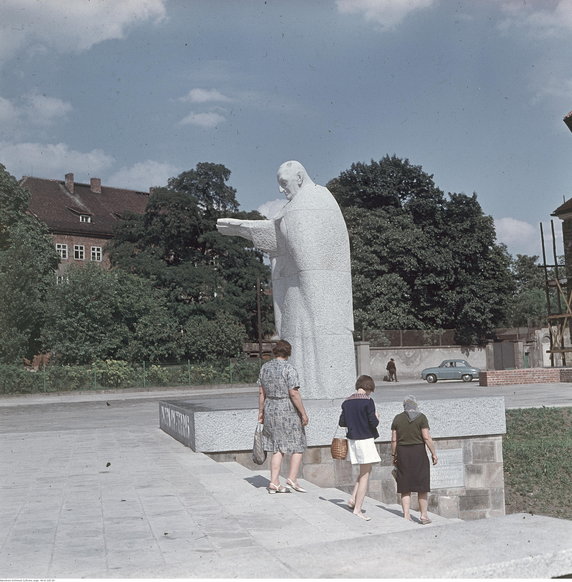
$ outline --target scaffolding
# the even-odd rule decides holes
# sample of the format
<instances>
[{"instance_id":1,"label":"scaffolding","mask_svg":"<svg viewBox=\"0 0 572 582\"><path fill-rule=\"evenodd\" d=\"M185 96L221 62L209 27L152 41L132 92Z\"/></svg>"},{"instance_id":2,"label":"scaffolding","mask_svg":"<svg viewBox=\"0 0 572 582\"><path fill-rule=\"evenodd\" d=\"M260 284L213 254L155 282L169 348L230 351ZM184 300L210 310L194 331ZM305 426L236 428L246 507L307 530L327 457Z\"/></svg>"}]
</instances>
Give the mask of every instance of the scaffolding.
<instances>
[{"instance_id":1,"label":"scaffolding","mask_svg":"<svg viewBox=\"0 0 572 582\"><path fill-rule=\"evenodd\" d=\"M572 319L572 291L567 294L567 277L559 277L559 269L563 265L558 265L553 221L551 221L553 256L554 265L546 264L546 253L543 228L542 222L540 225L542 252L548 319L548 324L550 343L550 349L546 351L550 356L551 366L555 367L555 355L561 355L562 366L566 366L566 354L572 352L572 346L566 346L566 331L570 326ZM551 295L551 289L556 289L556 303L557 313L552 314ZM549 269L553 269L554 278L549 277Z\"/></svg>"}]
</instances>

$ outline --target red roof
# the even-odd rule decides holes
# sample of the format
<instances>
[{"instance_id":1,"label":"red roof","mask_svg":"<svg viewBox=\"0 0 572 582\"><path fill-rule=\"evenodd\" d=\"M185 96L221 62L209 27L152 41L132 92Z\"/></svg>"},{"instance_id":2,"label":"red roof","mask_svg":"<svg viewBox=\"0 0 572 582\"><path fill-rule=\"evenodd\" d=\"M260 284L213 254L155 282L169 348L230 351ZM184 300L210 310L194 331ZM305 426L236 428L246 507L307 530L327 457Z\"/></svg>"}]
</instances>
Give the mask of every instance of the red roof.
<instances>
[{"instance_id":1,"label":"red roof","mask_svg":"<svg viewBox=\"0 0 572 582\"><path fill-rule=\"evenodd\" d=\"M66 187L66 181L62 181L30 177L24 177L20 184L31 193L29 211L46 223L52 232L110 238L112 234L114 225L120 220L126 210L143 215L149 198L149 193L104 186L92 188L90 184L73 183L73 188ZM81 221L81 215L89 218Z\"/></svg>"},{"instance_id":2,"label":"red roof","mask_svg":"<svg viewBox=\"0 0 572 582\"><path fill-rule=\"evenodd\" d=\"M570 130L571 132L572 130L572 111L568 113L563 119L564 122Z\"/></svg>"},{"instance_id":3,"label":"red roof","mask_svg":"<svg viewBox=\"0 0 572 582\"><path fill-rule=\"evenodd\" d=\"M565 202L555 210L553 211L552 215L558 217L564 214L567 214L572 212L572 198Z\"/></svg>"}]
</instances>

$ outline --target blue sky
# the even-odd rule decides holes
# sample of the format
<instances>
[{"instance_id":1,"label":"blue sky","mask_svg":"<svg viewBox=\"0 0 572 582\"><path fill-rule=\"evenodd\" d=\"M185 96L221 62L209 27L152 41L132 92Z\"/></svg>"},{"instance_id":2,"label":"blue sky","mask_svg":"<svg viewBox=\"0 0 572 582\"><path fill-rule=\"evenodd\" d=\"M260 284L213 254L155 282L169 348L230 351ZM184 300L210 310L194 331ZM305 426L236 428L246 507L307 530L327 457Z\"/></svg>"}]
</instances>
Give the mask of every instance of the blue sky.
<instances>
[{"instance_id":1,"label":"blue sky","mask_svg":"<svg viewBox=\"0 0 572 582\"><path fill-rule=\"evenodd\" d=\"M0 161L17 178L27 175L57 179L72 171L79 182L98 176L105 185L147 190L202 162L222 163L232 171L230 180L243 210L273 207L266 203L280 198L275 176L279 164L292 158L301 161L315 181L323 185L356 162L368 162L392 153L424 168L445 192L476 193L483 210L495 219L498 239L513 253L540 254L539 222L550 233L550 213L572 194L572 134L561 120L572 108L572 0L90 0L3 0L0 4ZM559 253L561 222L555 219Z\"/></svg>"}]
</instances>

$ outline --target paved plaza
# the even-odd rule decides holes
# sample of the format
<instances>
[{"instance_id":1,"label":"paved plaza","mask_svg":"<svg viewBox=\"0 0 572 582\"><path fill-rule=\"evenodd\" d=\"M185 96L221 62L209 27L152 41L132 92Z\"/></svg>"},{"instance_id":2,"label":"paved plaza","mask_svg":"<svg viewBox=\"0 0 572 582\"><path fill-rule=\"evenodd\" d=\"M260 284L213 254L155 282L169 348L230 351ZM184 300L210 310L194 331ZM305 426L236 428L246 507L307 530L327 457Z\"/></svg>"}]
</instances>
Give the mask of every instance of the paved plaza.
<instances>
[{"instance_id":1,"label":"paved plaza","mask_svg":"<svg viewBox=\"0 0 572 582\"><path fill-rule=\"evenodd\" d=\"M268 470L251 471L235 463L218 463L181 445L158 428L158 401L167 398L206 399L214 394L237 407L257 405L254 387L204 388L0 397L0 578L197 578L201 577L280 578L536 577L543 578L572 573L572 522L525 514L468 522L435 517L428 527L402 520L399 509L369 498L364 505L371 522L356 519L344 504L346 496L338 490L321 488L306 482L308 494L267 495ZM504 395L507 407L572 406L570 384L481 387L477 384L404 382L399 384L378 384L375 400L398 400L411 392L423 399Z\"/></svg>"}]
</instances>

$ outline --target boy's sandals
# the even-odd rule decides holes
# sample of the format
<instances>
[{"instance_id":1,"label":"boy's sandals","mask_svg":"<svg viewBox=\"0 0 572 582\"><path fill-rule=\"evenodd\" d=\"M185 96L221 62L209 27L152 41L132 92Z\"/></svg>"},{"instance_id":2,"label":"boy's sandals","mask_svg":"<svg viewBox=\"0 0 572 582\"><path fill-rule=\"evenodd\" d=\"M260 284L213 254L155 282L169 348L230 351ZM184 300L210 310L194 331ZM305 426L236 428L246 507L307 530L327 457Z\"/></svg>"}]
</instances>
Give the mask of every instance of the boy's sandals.
<instances>
[{"instance_id":1,"label":"boy's sandals","mask_svg":"<svg viewBox=\"0 0 572 582\"><path fill-rule=\"evenodd\" d=\"M267 485L267 490L269 494L284 493L290 493L290 489L287 488L283 486L274 484L275 483L269 483L268 487Z\"/></svg>"}]
</instances>

